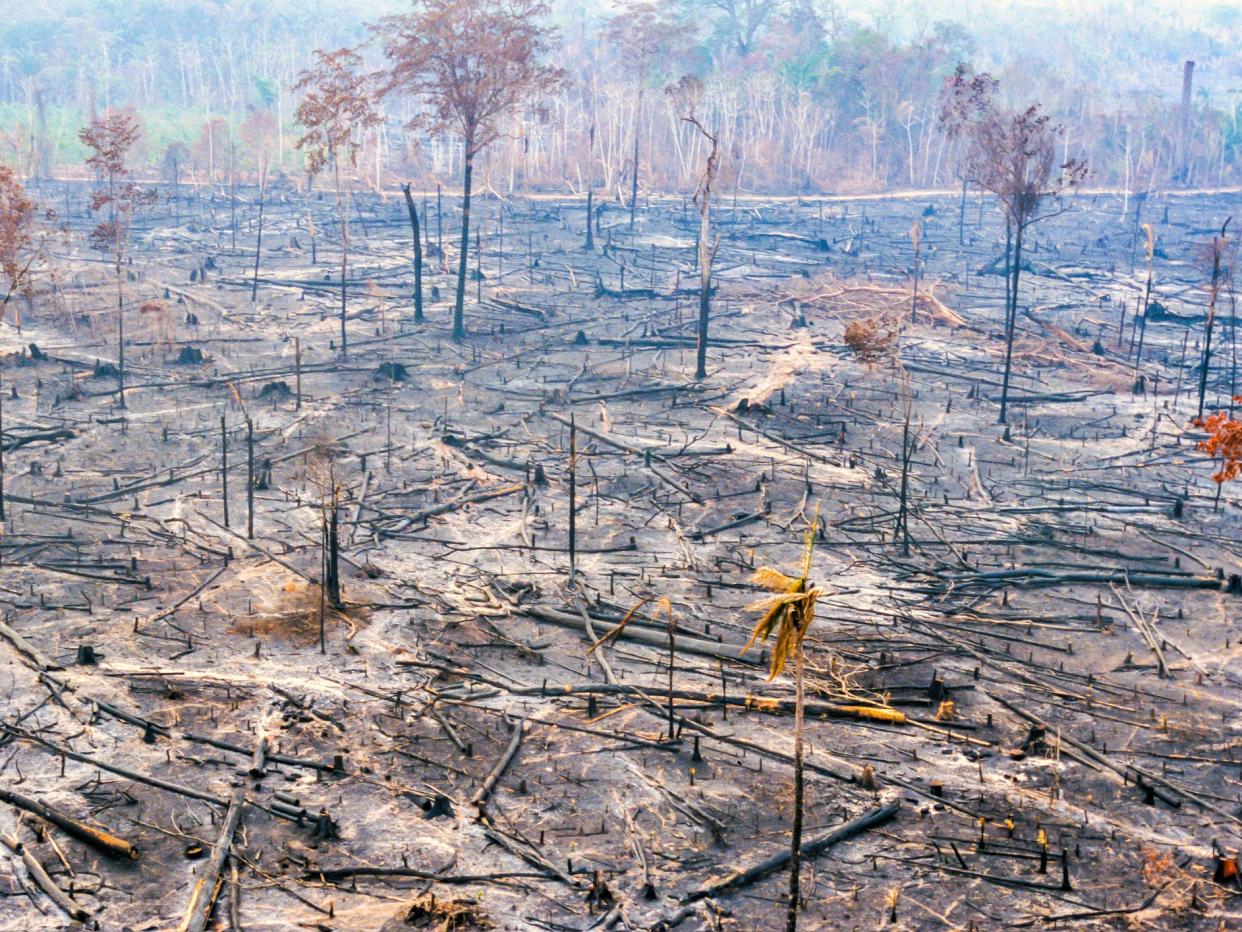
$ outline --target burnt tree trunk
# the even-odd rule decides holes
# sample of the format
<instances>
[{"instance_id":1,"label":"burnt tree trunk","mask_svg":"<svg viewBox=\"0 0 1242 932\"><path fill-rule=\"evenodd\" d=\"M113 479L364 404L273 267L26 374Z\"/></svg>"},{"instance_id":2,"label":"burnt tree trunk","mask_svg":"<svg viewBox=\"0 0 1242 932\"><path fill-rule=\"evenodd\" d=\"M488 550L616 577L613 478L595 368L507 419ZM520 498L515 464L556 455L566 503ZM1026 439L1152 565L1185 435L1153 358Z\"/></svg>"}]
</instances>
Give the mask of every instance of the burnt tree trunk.
<instances>
[{"instance_id":1,"label":"burnt tree trunk","mask_svg":"<svg viewBox=\"0 0 1242 932\"><path fill-rule=\"evenodd\" d=\"M257 302L258 281L263 231L266 179L266 165L263 166L259 194L256 247L255 251L254 272L252 287L252 303Z\"/></svg>"},{"instance_id":2,"label":"burnt tree trunk","mask_svg":"<svg viewBox=\"0 0 1242 932\"><path fill-rule=\"evenodd\" d=\"M422 275L422 245L419 222L416 206L411 193L411 187L409 183L404 183L402 189L407 205L412 230L414 253L414 278L415 322L421 323L425 320L423 302Z\"/></svg>"},{"instance_id":3,"label":"burnt tree trunk","mask_svg":"<svg viewBox=\"0 0 1242 932\"><path fill-rule=\"evenodd\" d=\"M629 228L632 233L635 224L638 188L639 164L639 152L641 125L641 114L642 94L640 90L636 109L634 139L632 161L632 174Z\"/></svg>"},{"instance_id":4,"label":"burnt tree trunk","mask_svg":"<svg viewBox=\"0 0 1242 932\"><path fill-rule=\"evenodd\" d=\"M124 313L123 282L123 272L120 253L118 251L116 258L117 309L118 321L118 369L119 405L122 409L126 407L125 392L125 361L124 348L125 344L124 327L125 322Z\"/></svg>"},{"instance_id":5,"label":"burnt tree trunk","mask_svg":"<svg viewBox=\"0 0 1242 932\"><path fill-rule=\"evenodd\" d=\"M452 338L459 342L465 338L464 315L464 303L468 257L470 206L473 165L472 141L467 138L466 145L466 153L463 176L462 213L462 225L457 285L453 319Z\"/></svg>"},{"instance_id":6,"label":"burnt tree trunk","mask_svg":"<svg viewBox=\"0 0 1242 932\"><path fill-rule=\"evenodd\" d=\"M1013 346L1015 337L1019 279L1024 228L1024 224L1020 221L1013 225L1012 237L1007 227L1007 263L1006 267L1009 284L1007 291L1006 326L1006 347L1000 406L999 423L1006 424L1009 388L1011 379Z\"/></svg>"},{"instance_id":7,"label":"burnt tree trunk","mask_svg":"<svg viewBox=\"0 0 1242 932\"><path fill-rule=\"evenodd\" d=\"M340 609L342 605L339 570L339 552L338 511L337 502L333 500L329 517L327 532L326 580L325 584L327 603L334 609Z\"/></svg>"},{"instance_id":8,"label":"burnt tree trunk","mask_svg":"<svg viewBox=\"0 0 1242 932\"><path fill-rule=\"evenodd\" d=\"M346 356L348 351L347 340L347 268L349 247L348 224L341 188L339 165L335 152L332 157L336 190L337 207L342 249L340 271L340 321L341 355Z\"/></svg>"},{"instance_id":9,"label":"burnt tree trunk","mask_svg":"<svg viewBox=\"0 0 1242 932\"><path fill-rule=\"evenodd\" d=\"M799 641L795 649L795 669L796 691L794 737L794 806L791 842L790 872L787 911L786 932L797 932L800 892L800 870L803 824L804 798L804 676L805 668L803 647L799 634Z\"/></svg>"}]
</instances>

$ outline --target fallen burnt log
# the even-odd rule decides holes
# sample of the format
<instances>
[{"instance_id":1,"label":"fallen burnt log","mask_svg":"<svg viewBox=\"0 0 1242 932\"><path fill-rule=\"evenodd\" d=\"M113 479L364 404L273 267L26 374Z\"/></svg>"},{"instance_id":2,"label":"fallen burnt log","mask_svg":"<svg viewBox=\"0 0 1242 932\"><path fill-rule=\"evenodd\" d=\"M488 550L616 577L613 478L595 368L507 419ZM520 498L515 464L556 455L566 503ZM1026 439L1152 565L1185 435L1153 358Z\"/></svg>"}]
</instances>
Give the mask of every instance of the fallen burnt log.
<instances>
[{"instance_id":1,"label":"fallen burnt log","mask_svg":"<svg viewBox=\"0 0 1242 932\"><path fill-rule=\"evenodd\" d=\"M30 444L39 442L52 443L75 437L75 432L66 428L54 429L14 435L11 430L7 433L7 438L0 445L5 452L11 452Z\"/></svg>"},{"instance_id":2,"label":"fallen burnt log","mask_svg":"<svg viewBox=\"0 0 1242 932\"><path fill-rule=\"evenodd\" d=\"M98 850L115 857L138 861L141 855L139 849L132 843L101 829L96 828L47 804L4 788L0 788L0 800L27 811L60 828L70 835Z\"/></svg>"},{"instance_id":3,"label":"fallen burnt log","mask_svg":"<svg viewBox=\"0 0 1242 932\"><path fill-rule=\"evenodd\" d=\"M750 230L745 235L747 239L763 238L776 239L782 242L797 243L810 246L818 251L825 252L831 250L831 244L824 238L819 238L780 231Z\"/></svg>"},{"instance_id":4,"label":"fallen burnt log","mask_svg":"<svg viewBox=\"0 0 1242 932\"><path fill-rule=\"evenodd\" d=\"M727 705L760 712L792 714L795 710L795 700L757 696L752 694L732 695L705 690L670 689L653 689L649 691L655 696L714 705ZM815 717L864 720L885 724L904 724L909 720L904 713L887 707L856 704L839 704L807 700L804 704L804 714ZM569 696L592 695L633 695L634 688L623 684L591 683L587 684L545 684L539 687L517 688L508 690L512 695ZM680 635L675 645L679 651L684 650Z\"/></svg>"},{"instance_id":5,"label":"fallen burnt log","mask_svg":"<svg viewBox=\"0 0 1242 932\"><path fill-rule=\"evenodd\" d=\"M73 920L84 923L90 921L91 913L76 903L57 886L39 861L24 843L20 841L16 833L10 835L0 833L0 840L16 854L20 855L32 880L51 900Z\"/></svg>"},{"instance_id":6,"label":"fallen burnt log","mask_svg":"<svg viewBox=\"0 0 1242 932\"><path fill-rule=\"evenodd\" d=\"M239 791L234 793L217 839L213 847L210 859L193 888L184 918L178 928L178 932L202 932L207 928L218 892L223 882L220 873L229 856L234 835L238 828L245 805L244 795Z\"/></svg>"},{"instance_id":7,"label":"fallen burnt log","mask_svg":"<svg viewBox=\"0 0 1242 932\"><path fill-rule=\"evenodd\" d=\"M676 635L676 648L679 652L730 660L751 665L761 665L767 663L766 651L746 652L744 645L714 642L698 638ZM579 617L548 608L536 606L527 606L520 609L524 614L537 620L578 631L585 636L590 637L583 620ZM616 636L622 639L666 649L669 643L669 634L647 630L627 624Z\"/></svg>"},{"instance_id":8,"label":"fallen burnt log","mask_svg":"<svg viewBox=\"0 0 1242 932\"><path fill-rule=\"evenodd\" d=\"M682 896L679 902L686 904L725 893L749 885L789 863L793 853L789 850L784 850L749 867L741 869L723 878L699 887ZM896 802L877 808L823 836L804 842L799 849L802 858L814 857L836 844L854 837L871 828L889 821L898 813L901 804Z\"/></svg>"},{"instance_id":9,"label":"fallen burnt log","mask_svg":"<svg viewBox=\"0 0 1242 932\"><path fill-rule=\"evenodd\" d=\"M1098 585L1118 584L1138 588L1194 589L1221 590L1224 581L1213 576L1135 573L1120 570L1109 572L1059 572L1030 568L963 574L937 574L936 579L944 585L946 591L986 588L991 589L1010 585L1022 588L1035 588L1077 584Z\"/></svg>"}]
</instances>

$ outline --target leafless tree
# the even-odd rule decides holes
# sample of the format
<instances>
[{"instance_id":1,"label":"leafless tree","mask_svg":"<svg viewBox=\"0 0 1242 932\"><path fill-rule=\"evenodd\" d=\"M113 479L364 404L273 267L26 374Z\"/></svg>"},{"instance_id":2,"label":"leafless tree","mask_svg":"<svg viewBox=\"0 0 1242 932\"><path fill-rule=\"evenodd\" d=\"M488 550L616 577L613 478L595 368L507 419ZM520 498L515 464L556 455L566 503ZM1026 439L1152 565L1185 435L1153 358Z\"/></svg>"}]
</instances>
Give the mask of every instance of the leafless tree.
<instances>
[{"instance_id":1,"label":"leafless tree","mask_svg":"<svg viewBox=\"0 0 1242 932\"><path fill-rule=\"evenodd\" d=\"M1018 287L1026 232L1032 225L1062 212L1062 196L1082 183L1088 172L1085 164L1074 159L1058 164L1056 153L1065 130L1034 104L1021 111L1006 110L996 100L999 83L986 73L972 75L961 64L946 84L940 118L948 133L964 141L963 172L967 181L996 196L1006 222L1006 346L999 421L1005 424L1012 363L1012 352L1016 323Z\"/></svg>"},{"instance_id":2,"label":"leafless tree","mask_svg":"<svg viewBox=\"0 0 1242 932\"><path fill-rule=\"evenodd\" d=\"M691 126L707 140L709 149L693 199L700 216L697 250L700 279L696 358L696 379L706 379L706 357L711 306L710 307L712 266L719 244L719 235L713 241L711 231L711 200L713 188L720 174L721 158L718 135L708 130L695 114L695 106L701 93L701 84L696 78L685 76L667 89L684 121Z\"/></svg>"},{"instance_id":3,"label":"leafless tree","mask_svg":"<svg viewBox=\"0 0 1242 932\"><path fill-rule=\"evenodd\" d=\"M1229 260L1229 242L1227 231L1232 218L1227 218L1222 226L1219 234L1214 236L1212 242L1206 251L1210 270L1210 276L1208 288L1209 304L1205 324L1205 336L1199 375L1199 392L1197 418L1203 418L1208 377L1211 362L1213 334L1219 296L1226 279L1232 279L1233 271L1232 264Z\"/></svg>"}]
</instances>

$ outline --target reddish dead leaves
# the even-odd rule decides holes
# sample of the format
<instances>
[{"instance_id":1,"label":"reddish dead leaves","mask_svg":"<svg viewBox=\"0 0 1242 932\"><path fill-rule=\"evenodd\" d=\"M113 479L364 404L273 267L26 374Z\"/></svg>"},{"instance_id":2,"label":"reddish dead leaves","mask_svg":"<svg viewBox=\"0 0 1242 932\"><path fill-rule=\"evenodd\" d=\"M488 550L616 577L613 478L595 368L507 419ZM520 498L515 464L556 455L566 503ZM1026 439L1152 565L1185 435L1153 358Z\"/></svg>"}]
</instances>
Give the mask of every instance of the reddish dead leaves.
<instances>
[{"instance_id":1,"label":"reddish dead leaves","mask_svg":"<svg viewBox=\"0 0 1242 932\"><path fill-rule=\"evenodd\" d=\"M1208 432L1208 438L1197 442L1196 449L1222 461L1221 469L1212 476L1213 480L1219 484L1239 478L1242 474L1242 420L1235 419L1227 412L1218 412L1206 417L1196 418L1192 424ZM1242 396L1238 396L1233 399L1238 402L1242 402Z\"/></svg>"}]
</instances>

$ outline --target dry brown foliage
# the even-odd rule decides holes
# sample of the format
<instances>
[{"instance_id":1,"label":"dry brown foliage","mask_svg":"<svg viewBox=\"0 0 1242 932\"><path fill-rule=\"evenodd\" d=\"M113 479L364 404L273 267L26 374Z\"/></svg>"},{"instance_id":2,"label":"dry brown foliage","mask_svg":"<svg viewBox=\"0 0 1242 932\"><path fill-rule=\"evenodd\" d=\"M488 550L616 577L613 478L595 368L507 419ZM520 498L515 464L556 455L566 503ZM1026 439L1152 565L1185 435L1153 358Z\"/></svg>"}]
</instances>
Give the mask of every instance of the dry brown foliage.
<instances>
[{"instance_id":1,"label":"dry brown foliage","mask_svg":"<svg viewBox=\"0 0 1242 932\"><path fill-rule=\"evenodd\" d=\"M26 274L35 255L33 226L36 206L28 196L14 172L6 166L0 166L0 268L7 282L7 286L2 303L7 304L11 297L24 287Z\"/></svg>"},{"instance_id":2,"label":"dry brown foliage","mask_svg":"<svg viewBox=\"0 0 1242 932\"><path fill-rule=\"evenodd\" d=\"M301 73L293 89L305 94L297 109L294 117L305 129L296 146L307 152L309 173L316 174L329 164L339 169L340 162L354 165L359 148L358 133L377 124L380 120L373 106L373 83L369 76L361 72L362 59L353 49L344 48L329 52L316 49L314 65Z\"/></svg>"},{"instance_id":3,"label":"dry brown foliage","mask_svg":"<svg viewBox=\"0 0 1242 932\"><path fill-rule=\"evenodd\" d=\"M897 345L898 326L892 319L884 317L876 317L871 319L851 321L846 326L843 339L845 344L857 358L866 362L875 362L893 355Z\"/></svg>"},{"instance_id":4,"label":"dry brown foliage","mask_svg":"<svg viewBox=\"0 0 1242 932\"><path fill-rule=\"evenodd\" d=\"M898 319L909 316L912 290L907 287L879 285L864 281L838 279L829 272L806 279L793 279L785 285L781 297L798 302L805 310L817 312L829 318L855 320L885 315ZM943 284L933 281L920 282L920 289L915 309L916 319L938 326L956 328L966 326L967 321L942 301Z\"/></svg>"},{"instance_id":5,"label":"dry brown foliage","mask_svg":"<svg viewBox=\"0 0 1242 932\"><path fill-rule=\"evenodd\" d=\"M465 143L467 161L501 135L505 119L513 117L520 106L554 89L564 77L561 70L542 63L551 49L551 30L539 23L550 9L538 0L422 0L411 14L387 17L374 29L385 38L385 53L391 64L387 76L387 89L409 93L426 106L418 109L410 127L460 133Z\"/></svg>"},{"instance_id":6,"label":"dry brown foliage","mask_svg":"<svg viewBox=\"0 0 1242 932\"><path fill-rule=\"evenodd\" d=\"M310 645L319 637L320 586L298 579L290 579L264 601L255 605L252 614L236 617L226 632L230 634L267 639L273 638L299 645ZM325 620L329 625L342 624L350 629L350 638L354 635L365 617L352 609L335 609L325 606Z\"/></svg>"},{"instance_id":7,"label":"dry brown foliage","mask_svg":"<svg viewBox=\"0 0 1242 932\"><path fill-rule=\"evenodd\" d=\"M1229 412L1218 412L1203 418L1196 418L1193 424L1208 432L1208 437L1197 443L1196 449L1220 460L1222 466L1212 477L1216 483L1221 484L1239 478L1242 474L1242 420L1235 419ZM1242 404L1242 396L1236 396L1234 401Z\"/></svg>"},{"instance_id":8,"label":"dry brown foliage","mask_svg":"<svg viewBox=\"0 0 1242 932\"><path fill-rule=\"evenodd\" d=\"M465 932L469 930L486 930L496 928L496 924L489 918L478 903L463 899L438 899L430 892L417 897L400 915L403 922L412 928L431 930L438 932Z\"/></svg>"}]
</instances>

